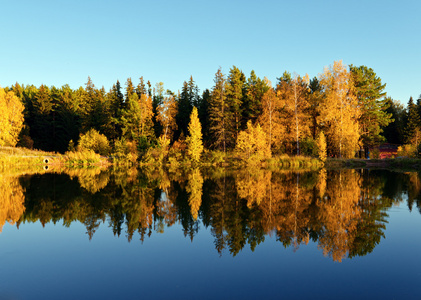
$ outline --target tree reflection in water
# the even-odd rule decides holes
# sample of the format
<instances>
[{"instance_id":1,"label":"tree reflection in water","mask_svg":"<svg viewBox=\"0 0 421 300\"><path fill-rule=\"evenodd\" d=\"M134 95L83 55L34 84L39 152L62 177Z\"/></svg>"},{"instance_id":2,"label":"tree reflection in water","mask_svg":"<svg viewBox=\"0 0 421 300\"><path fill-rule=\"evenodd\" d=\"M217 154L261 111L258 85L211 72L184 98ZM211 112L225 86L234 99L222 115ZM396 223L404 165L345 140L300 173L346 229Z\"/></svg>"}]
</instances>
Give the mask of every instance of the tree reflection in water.
<instances>
[{"instance_id":1,"label":"tree reflection in water","mask_svg":"<svg viewBox=\"0 0 421 300\"><path fill-rule=\"evenodd\" d=\"M383 171L358 170L278 171L261 170L256 168L239 170L195 168L191 170L166 170L75 169L62 172L19 176L0 174L0 226L9 223L39 222L43 225L49 222L63 222L64 226L69 226L76 220L85 225L89 239L93 238L96 230L103 223L107 223L116 236L124 235L130 242L137 233L142 241L154 232L163 233L166 228L178 223L183 227L184 234L193 240L201 225L210 228L216 250L222 255L226 250L235 257L246 245L253 250L269 236L273 236L285 247L290 247L295 250L311 241L317 243L323 254L338 262L347 257L363 256L373 251L385 235L387 220L387 209L401 202L403 192L408 195L408 207L421 209L419 173L395 173Z\"/></svg>"}]
</instances>

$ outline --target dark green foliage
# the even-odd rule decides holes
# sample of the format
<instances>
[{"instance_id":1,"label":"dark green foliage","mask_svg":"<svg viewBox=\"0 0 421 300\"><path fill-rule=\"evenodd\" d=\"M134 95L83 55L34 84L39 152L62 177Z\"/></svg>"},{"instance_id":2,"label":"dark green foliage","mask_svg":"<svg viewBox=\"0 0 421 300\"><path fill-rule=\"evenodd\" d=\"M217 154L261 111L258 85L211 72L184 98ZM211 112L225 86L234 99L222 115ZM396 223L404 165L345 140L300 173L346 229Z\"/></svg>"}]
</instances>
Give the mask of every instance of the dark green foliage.
<instances>
[{"instance_id":1,"label":"dark green foliage","mask_svg":"<svg viewBox=\"0 0 421 300\"><path fill-rule=\"evenodd\" d=\"M70 140L77 142L81 128L82 121L80 116L74 105L73 93L69 86L67 84L61 88L61 96L60 101L56 108L55 123L55 129L56 151L63 153L68 150L68 147Z\"/></svg>"},{"instance_id":2,"label":"dark green foliage","mask_svg":"<svg viewBox=\"0 0 421 300\"><path fill-rule=\"evenodd\" d=\"M52 110L53 106L50 95L50 91L48 87L41 85L38 91L35 96L32 100L33 111L30 118L29 122L30 132L31 136L34 141L34 148L49 151L54 151L53 127L54 129L52 114Z\"/></svg>"},{"instance_id":3,"label":"dark green foliage","mask_svg":"<svg viewBox=\"0 0 421 300\"><path fill-rule=\"evenodd\" d=\"M203 142L205 147L209 147L210 145L210 138L209 129L210 123L209 114L209 110L211 98L211 94L209 90L207 88L203 93L198 102L198 114L200 122L202 126L202 130Z\"/></svg>"},{"instance_id":4,"label":"dark green foliage","mask_svg":"<svg viewBox=\"0 0 421 300\"><path fill-rule=\"evenodd\" d=\"M162 131L162 126L157 117L158 115L158 107L163 104L164 98L164 89L162 81L161 83L157 83L155 88L154 89L152 100L153 112L154 117L153 119L155 136L158 138L161 135ZM150 84L148 80L149 90L150 92Z\"/></svg>"},{"instance_id":5,"label":"dark green foliage","mask_svg":"<svg viewBox=\"0 0 421 300\"><path fill-rule=\"evenodd\" d=\"M318 148L316 142L313 138L307 137L303 139L302 139L300 143L300 148L301 154L307 156L318 157Z\"/></svg>"},{"instance_id":6,"label":"dark green foliage","mask_svg":"<svg viewBox=\"0 0 421 300\"><path fill-rule=\"evenodd\" d=\"M242 112L243 116L242 125L243 130L245 128L248 121L251 120L254 124L262 113L263 108L262 105L262 99L264 94L268 91L270 87L268 85L266 80L263 80L256 76L256 75L253 69L250 75L245 86L245 91L243 92L244 98L243 96Z\"/></svg>"},{"instance_id":7,"label":"dark green foliage","mask_svg":"<svg viewBox=\"0 0 421 300\"><path fill-rule=\"evenodd\" d=\"M124 108L125 108L123 95L121 91L121 87L119 82L117 79L117 83L113 86L108 95L107 98L110 107L109 111L110 117L110 126L112 130L107 137L111 140L114 140L121 136L122 130L120 123L121 113Z\"/></svg>"},{"instance_id":8,"label":"dark green foliage","mask_svg":"<svg viewBox=\"0 0 421 300\"><path fill-rule=\"evenodd\" d=\"M174 138L177 139L180 135L187 136L188 134L188 129L189 119L193 106L195 98L196 100L195 87L194 82L191 76L189 82L184 81L182 89L178 101L178 109L176 117L176 121L178 129L176 130Z\"/></svg>"},{"instance_id":9,"label":"dark green foliage","mask_svg":"<svg viewBox=\"0 0 421 300\"><path fill-rule=\"evenodd\" d=\"M387 113L386 109L388 108L387 103L383 98L387 95L384 91L386 84L382 84L381 80L372 69L365 66L356 67L350 64L350 70L355 88L355 91L361 111L359 122L361 133L360 139L366 148L374 146L384 141L384 137L381 135L382 129L391 122L391 115Z\"/></svg>"},{"instance_id":10,"label":"dark green foliage","mask_svg":"<svg viewBox=\"0 0 421 300\"><path fill-rule=\"evenodd\" d=\"M282 76L282 77L277 78L278 82L277 84L278 86L281 82L285 82L290 83L292 80L291 72L290 74L288 71L284 71L283 75Z\"/></svg>"},{"instance_id":11,"label":"dark green foliage","mask_svg":"<svg viewBox=\"0 0 421 300\"><path fill-rule=\"evenodd\" d=\"M407 114L405 130L405 142L411 144L412 140L420 129L421 121L417 108L413 101L413 97L410 97L407 107Z\"/></svg>"},{"instance_id":12,"label":"dark green foliage","mask_svg":"<svg viewBox=\"0 0 421 300\"><path fill-rule=\"evenodd\" d=\"M404 135L405 121L406 117L405 115L405 111L402 105L398 102L387 96L385 100L388 107L386 110L387 113L391 115L392 122L387 125L384 129L384 136L389 143L396 144L404 144Z\"/></svg>"},{"instance_id":13,"label":"dark green foliage","mask_svg":"<svg viewBox=\"0 0 421 300\"><path fill-rule=\"evenodd\" d=\"M141 95L145 94L146 95L147 93L146 86L144 82L143 76L139 78L140 81L136 88L136 90L135 90L140 100Z\"/></svg>"},{"instance_id":14,"label":"dark green foliage","mask_svg":"<svg viewBox=\"0 0 421 300\"><path fill-rule=\"evenodd\" d=\"M318 123L317 119L318 119L319 114L319 104L322 100L321 87L317 78L318 77L314 77L314 78L310 80L309 88L310 88L309 102L310 106L309 109L309 113L311 120L310 131L311 129L311 135L315 140L319 132Z\"/></svg>"},{"instance_id":15,"label":"dark green foliage","mask_svg":"<svg viewBox=\"0 0 421 300\"><path fill-rule=\"evenodd\" d=\"M209 110L210 131L213 147L225 152L228 149L233 147L235 142L234 137L234 130L232 127L233 123L232 121L233 117L227 100L225 86L226 88L226 79L221 69L218 69L214 80L215 84L212 90L210 101Z\"/></svg>"},{"instance_id":16,"label":"dark green foliage","mask_svg":"<svg viewBox=\"0 0 421 300\"><path fill-rule=\"evenodd\" d=\"M132 78L128 78L126 82L126 87L125 98L125 102L127 102L130 97L135 93L135 88L131 79Z\"/></svg>"},{"instance_id":17,"label":"dark green foliage","mask_svg":"<svg viewBox=\"0 0 421 300\"><path fill-rule=\"evenodd\" d=\"M230 112L232 114L232 118L230 126L233 130L234 139L236 140L238 133L243 129L241 125L242 117L244 92L246 88L245 82L246 80L244 73L234 65L230 70L226 81L225 92L226 101Z\"/></svg>"}]
</instances>

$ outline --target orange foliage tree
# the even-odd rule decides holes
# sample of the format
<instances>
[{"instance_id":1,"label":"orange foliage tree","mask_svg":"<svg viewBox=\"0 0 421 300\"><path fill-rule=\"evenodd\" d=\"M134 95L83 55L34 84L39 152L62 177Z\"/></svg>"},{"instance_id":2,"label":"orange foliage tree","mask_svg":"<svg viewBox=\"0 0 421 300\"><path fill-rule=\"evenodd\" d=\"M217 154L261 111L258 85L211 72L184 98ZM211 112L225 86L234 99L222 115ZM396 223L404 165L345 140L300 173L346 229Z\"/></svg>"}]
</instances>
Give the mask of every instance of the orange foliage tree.
<instances>
[{"instance_id":1,"label":"orange foliage tree","mask_svg":"<svg viewBox=\"0 0 421 300\"><path fill-rule=\"evenodd\" d=\"M17 144L19 135L23 125L24 118L23 113L24 107L20 99L11 91L6 93L4 89L0 87L0 146L14 146Z\"/></svg>"},{"instance_id":2,"label":"orange foliage tree","mask_svg":"<svg viewBox=\"0 0 421 300\"><path fill-rule=\"evenodd\" d=\"M296 146L295 146L297 155L300 154L300 140L310 135L310 120L308 111L310 106L309 99L309 80L308 75L301 77L296 75L292 79L289 73L284 73L284 75L281 79L277 87L277 96L281 99L282 114L282 118L281 118L284 129L285 127L284 143L291 144L295 142Z\"/></svg>"},{"instance_id":3,"label":"orange foliage tree","mask_svg":"<svg viewBox=\"0 0 421 300\"><path fill-rule=\"evenodd\" d=\"M325 68L324 73L320 75L320 83L322 87L323 96L323 100L320 105L320 111L319 124L324 130L328 139L328 146L330 149L330 153L342 157L350 158L354 156L355 152L359 147L358 143L360 135L358 120L361 114L358 105L358 100L354 94L354 88L351 75L347 68L343 65L342 61L335 62L330 68Z\"/></svg>"},{"instance_id":4,"label":"orange foliage tree","mask_svg":"<svg viewBox=\"0 0 421 300\"><path fill-rule=\"evenodd\" d=\"M323 253L332 257L334 261L340 262L345 258L351 247L356 233L357 225L361 216L361 209L358 204L359 199L361 192L361 179L358 173L354 170L341 170L331 176L327 186L325 196L318 201L319 212L318 217L322 225L322 233L319 239L319 247L323 249Z\"/></svg>"},{"instance_id":5,"label":"orange foliage tree","mask_svg":"<svg viewBox=\"0 0 421 300\"><path fill-rule=\"evenodd\" d=\"M0 232L6 222L13 224L17 222L25 211L25 202L24 191L17 177L12 177L5 175L0 175Z\"/></svg>"},{"instance_id":6,"label":"orange foliage tree","mask_svg":"<svg viewBox=\"0 0 421 300\"><path fill-rule=\"evenodd\" d=\"M261 115L258 120L258 123L261 124L262 128L266 134L268 139L269 151L271 152L279 150L279 147L284 137L285 129L282 124L281 107L281 102L274 89L271 87L267 91L263 96L262 100L263 110ZM271 84L266 78L267 85L271 86Z\"/></svg>"}]
</instances>

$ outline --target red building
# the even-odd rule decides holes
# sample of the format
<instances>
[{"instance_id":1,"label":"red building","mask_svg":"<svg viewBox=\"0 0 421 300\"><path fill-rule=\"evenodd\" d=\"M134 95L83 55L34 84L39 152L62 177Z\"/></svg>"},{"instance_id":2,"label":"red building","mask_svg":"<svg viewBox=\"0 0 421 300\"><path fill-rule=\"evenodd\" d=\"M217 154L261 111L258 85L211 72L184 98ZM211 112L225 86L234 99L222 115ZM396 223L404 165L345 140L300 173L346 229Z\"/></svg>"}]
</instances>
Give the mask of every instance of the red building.
<instances>
[{"instance_id":1,"label":"red building","mask_svg":"<svg viewBox=\"0 0 421 300\"><path fill-rule=\"evenodd\" d=\"M386 143L374 148L370 149L370 152L377 150L379 151L379 158L382 159L396 157L397 155L397 150L399 146L400 145Z\"/></svg>"}]
</instances>

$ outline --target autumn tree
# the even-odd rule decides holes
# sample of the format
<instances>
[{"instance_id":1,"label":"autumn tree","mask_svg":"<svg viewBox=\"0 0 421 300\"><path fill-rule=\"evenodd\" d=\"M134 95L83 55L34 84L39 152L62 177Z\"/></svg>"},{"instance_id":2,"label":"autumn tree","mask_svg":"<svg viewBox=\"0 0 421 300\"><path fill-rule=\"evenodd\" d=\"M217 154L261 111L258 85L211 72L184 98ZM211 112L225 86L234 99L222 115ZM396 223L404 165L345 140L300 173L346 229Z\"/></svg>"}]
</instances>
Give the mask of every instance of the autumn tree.
<instances>
[{"instance_id":1,"label":"autumn tree","mask_svg":"<svg viewBox=\"0 0 421 300\"><path fill-rule=\"evenodd\" d=\"M282 115L281 114L281 104L280 100L275 91L271 86L271 82L266 79L266 85L270 87L264 94L262 100L262 113L258 119L258 123L262 126L263 129L266 134L268 140L268 144L270 152L276 152L280 150L280 146L284 135L285 129L281 122Z\"/></svg>"},{"instance_id":2,"label":"autumn tree","mask_svg":"<svg viewBox=\"0 0 421 300\"><path fill-rule=\"evenodd\" d=\"M318 137L317 142L319 159L324 163L326 162L327 156L327 150L326 139L324 134L323 131L321 131Z\"/></svg>"},{"instance_id":3,"label":"autumn tree","mask_svg":"<svg viewBox=\"0 0 421 300\"><path fill-rule=\"evenodd\" d=\"M187 138L187 152L188 154L194 162L199 162L201 154L203 151L202 134L202 130L200 122L198 116L198 112L196 107L194 107L190 116L190 122L188 128L189 135Z\"/></svg>"},{"instance_id":4,"label":"autumn tree","mask_svg":"<svg viewBox=\"0 0 421 300\"><path fill-rule=\"evenodd\" d=\"M342 157L353 157L358 147L359 135L359 125L358 120L361 114L358 105L358 100L354 94L352 78L350 73L341 61L336 62L329 68L325 68L324 73L320 75L320 83L322 87L323 96L323 101L320 106L320 111L319 124L321 124L327 136L328 144L330 148L330 153Z\"/></svg>"},{"instance_id":5,"label":"autumn tree","mask_svg":"<svg viewBox=\"0 0 421 300\"><path fill-rule=\"evenodd\" d=\"M177 127L175 117L177 113L177 103L175 98L172 94L163 98L162 103L157 110L157 114L158 112L157 118L162 127L162 133L161 137L165 143L170 142L172 138L174 131Z\"/></svg>"},{"instance_id":6,"label":"autumn tree","mask_svg":"<svg viewBox=\"0 0 421 300\"><path fill-rule=\"evenodd\" d=\"M91 150L101 155L108 155L110 151L110 148L108 140L105 135L99 133L99 132L92 128L87 132L85 134L81 134L79 139L78 150L79 151Z\"/></svg>"},{"instance_id":7,"label":"autumn tree","mask_svg":"<svg viewBox=\"0 0 421 300\"><path fill-rule=\"evenodd\" d=\"M11 91L6 93L3 88L0 88L0 146L14 146L17 144L19 135L23 125L24 118L23 113L24 107L20 99Z\"/></svg>"},{"instance_id":8,"label":"autumn tree","mask_svg":"<svg viewBox=\"0 0 421 300\"><path fill-rule=\"evenodd\" d=\"M258 162L267 157L270 157L270 150L265 133L258 123L255 127L254 127L250 119L247 124L247 129L239 133L235 149L237 153L250 162Z\"/></svg>"},{"instance_id":9,"label":"autumn tree","mask_svg":"<svg viewBox=\"0 0 421 300\"><path fill-rule=\"evenodd\" d=\"M310 124L308 116L309 103L308 99L309 87L308 89L309 80L307 75L302 78L300 76L296 75L292 78L289 74L285 73L280 79L277 88L277 96L281 99L282 115L282 121L286 130L284 137L284 142L295 142L296 154L300 154L300 140L305 137L310 135Z\"/></svg>"}]
</instances>

